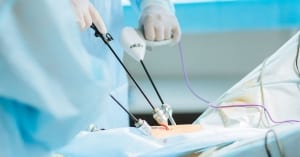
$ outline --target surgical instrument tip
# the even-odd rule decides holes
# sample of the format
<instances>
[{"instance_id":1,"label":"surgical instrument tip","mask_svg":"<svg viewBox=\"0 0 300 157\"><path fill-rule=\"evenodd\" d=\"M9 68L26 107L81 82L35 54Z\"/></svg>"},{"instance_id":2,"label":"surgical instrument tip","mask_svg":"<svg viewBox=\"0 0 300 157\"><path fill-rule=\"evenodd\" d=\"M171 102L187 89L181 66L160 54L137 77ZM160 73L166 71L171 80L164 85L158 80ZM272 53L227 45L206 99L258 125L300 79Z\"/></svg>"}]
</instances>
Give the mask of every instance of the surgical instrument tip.
<instances>
[{"instance_id":1,"label":"surgical instrument tip","mask_svg":"<svg viewBox=\"0 0 300 157\"><path fill-rule=\"evenodd\" d=\"M134 120L135 124L134 124L136 128L137 128L143 133L148 136L151 135L151 129L152 129L150 125L144 120L140 119L138 119L131 113L117 100L116 99L114 96L110 95L110 96L124 111L129 115L132 120Z\"/></svg>"}]
</instances>

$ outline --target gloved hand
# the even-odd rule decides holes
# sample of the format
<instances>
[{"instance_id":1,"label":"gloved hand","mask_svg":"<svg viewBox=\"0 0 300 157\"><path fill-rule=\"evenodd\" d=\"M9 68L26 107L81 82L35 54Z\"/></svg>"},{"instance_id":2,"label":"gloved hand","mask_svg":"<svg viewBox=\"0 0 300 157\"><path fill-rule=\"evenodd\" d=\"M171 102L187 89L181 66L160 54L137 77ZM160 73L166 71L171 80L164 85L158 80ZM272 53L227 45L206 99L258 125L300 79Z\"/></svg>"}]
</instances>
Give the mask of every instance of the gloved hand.
<instances>
[{"instance_id":1,"label":"gloved hand","mask_svg":"<svg viewBox=\"0 0 300 157\"><path fill-rule=\"evenodd\" d=\"M161 6L158 4L152 4L148 6L144 8L143 8L139 23L140 23L140 25L144 31L144 35L146 39L152 41L156 41L165 40L173 38L173 39L176 43L180 41L181 36L181 32L179 24L176 17L172 11L166 8Z\"/></svg>"},{"instance_id":2,"label":"gloved hand","mask_svg":"<svg viewBox=\"0 0 300 157\"><path fill-rule=\"evenodd\" d=\"M102 18L91 2L88 0L71 0L73 9L75 13L77 20L79 23L81 30L84 30L88 28L94 23L99 31L104 34L107 33L107 30Z\"/></svg>"}]
</instances>

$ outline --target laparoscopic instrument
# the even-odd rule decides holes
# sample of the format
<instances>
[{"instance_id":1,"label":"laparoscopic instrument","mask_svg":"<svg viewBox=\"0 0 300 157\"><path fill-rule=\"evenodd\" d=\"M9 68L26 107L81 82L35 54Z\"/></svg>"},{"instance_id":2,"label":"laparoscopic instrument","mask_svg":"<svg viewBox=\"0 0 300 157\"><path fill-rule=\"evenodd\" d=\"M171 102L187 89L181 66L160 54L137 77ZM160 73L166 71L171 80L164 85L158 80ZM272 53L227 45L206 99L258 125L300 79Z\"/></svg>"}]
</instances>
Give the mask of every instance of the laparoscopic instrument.
<instances>
[{"instance_id":1,"label":"laparoscopic instrument","mask_svg":"<svg viewBox=\"0 0 300 157\"><path fill-rule=\"evenodd\" d=\"M165 104L158 91L143 61L146 49L146 43L144 39L140 36L138 34L134 29L128 29L126 28L123 30L121 42L126 52L141 63L152 85L162 104L161 107L155 107L151 102L139 85L126 67L109 43L109 42L113 40L112 36L108 33L104 33L100 32L99 31L93 23L91 27L95 32L95 37L100 37L102 40L108 47L117 60L121 65L135 85L144 97L153 110L153 117L159 125L164 126L167 130L168 128L168 120L169 118L172 125L176 125L176 124L172 116L172 109L170 105L166 104ZM155 41L151 43L155 45ZM165 44L169 42L164 42L166 43L162 43L160 44ZM139 120L136 119L138 123ZM112 98L117 102L113 97Z\"/></svg>"},{"instance_id":2,"label":"laparoscopic instrument","mask_svg":"<svg viewBox=\"0 0 300 157\"><path fill-rule=\"evenodd\" d=\"M167 119L170 119L169 120L172 125L176 125L176 123L172 115L172 109L170 105L166 103L165 103L155 85L152 78L147 69L143 61L146 52L146 48L147 46L152 47L164 45L168 45L173 43L173 40L155 41L148 41L144 39L143 34L141 30L137 30L133 28L129 27L125 27L122 31L121 36L121 42L122 46L127 53L137 61L140 62L145 72L161 103L161 104L160 108L156 107L153 108L154 112L153 118L157 120L155 121L160 121L164 123L167 123ZM160 118L164 118L165 119L160 119Z\"/></svg>"},{"instance_id":3,"label":"laparoscopic instrument","mask_svg":"<svg viewBox=\"0 0 300 157\"><path fill-rule=\"evenodd\" d=\"M150 136L151 134L151 127L145 120L139 119L138 119L123 106L114 96L110 95L111 98L125 111L134 122L135 127L139 129L140 131L146 135Z\"/></svg>"}]
</instances>

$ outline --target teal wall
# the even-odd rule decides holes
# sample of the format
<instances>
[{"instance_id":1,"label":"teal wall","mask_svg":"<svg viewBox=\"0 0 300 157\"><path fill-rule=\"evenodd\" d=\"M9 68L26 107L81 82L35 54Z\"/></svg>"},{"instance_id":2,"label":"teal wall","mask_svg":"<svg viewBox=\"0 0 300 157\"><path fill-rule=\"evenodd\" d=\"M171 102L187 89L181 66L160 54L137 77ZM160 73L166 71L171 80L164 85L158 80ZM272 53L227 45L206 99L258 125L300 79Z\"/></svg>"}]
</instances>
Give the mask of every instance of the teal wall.
<instances>
[{"instance_id":1,"label":"teal wall","mask_svg":"<svg viewBox=\"0 0 300 157\"><path fill-rule=\"evenodd\" d=\"M216 1L209 0L211 1L206 1L190 3L181 3L175 4L177 16L180 22L183 32L213 32L243 30L266 30L284 28L300 28L300 0L232 0L222 1L214 0ZM129 6L124 6L125 24L128 26L132 26L136 27L137 25L138 14L134 9Z\"/></svg>"}]
</instances>

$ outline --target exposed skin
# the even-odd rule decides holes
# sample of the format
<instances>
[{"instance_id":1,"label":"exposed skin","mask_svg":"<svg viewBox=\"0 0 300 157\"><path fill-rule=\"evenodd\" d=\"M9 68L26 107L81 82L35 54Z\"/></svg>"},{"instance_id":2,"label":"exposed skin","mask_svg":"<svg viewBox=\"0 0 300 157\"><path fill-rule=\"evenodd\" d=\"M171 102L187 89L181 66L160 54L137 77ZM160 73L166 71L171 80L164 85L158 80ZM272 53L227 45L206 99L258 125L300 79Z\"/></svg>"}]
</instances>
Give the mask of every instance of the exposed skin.
<instances>
[{"instance_id":1,"label":"exposed skin","mask_svg":"<svg viewBox=\"0 0 300 157\"><path fill-rule=\"evenodd\" d=\"M201 125L198 125L186 124L184 125L172 125L168 126L168 129L166 129L162 126L153 126L151 132L153 137L158 138L165 138L171 136L182 134L197 132L203 129Z\"/></svg>"}]
</instances>

